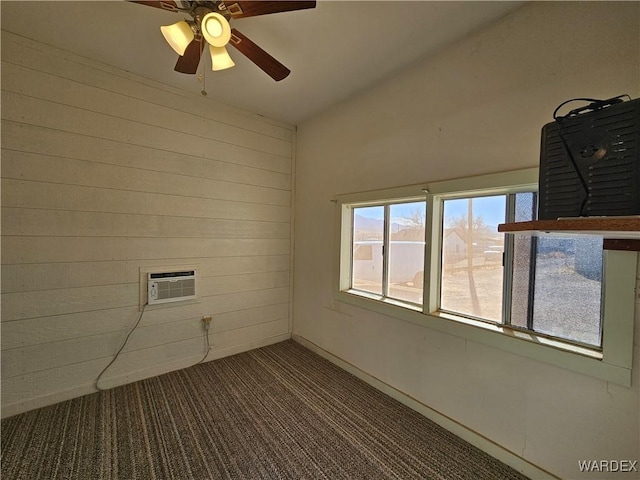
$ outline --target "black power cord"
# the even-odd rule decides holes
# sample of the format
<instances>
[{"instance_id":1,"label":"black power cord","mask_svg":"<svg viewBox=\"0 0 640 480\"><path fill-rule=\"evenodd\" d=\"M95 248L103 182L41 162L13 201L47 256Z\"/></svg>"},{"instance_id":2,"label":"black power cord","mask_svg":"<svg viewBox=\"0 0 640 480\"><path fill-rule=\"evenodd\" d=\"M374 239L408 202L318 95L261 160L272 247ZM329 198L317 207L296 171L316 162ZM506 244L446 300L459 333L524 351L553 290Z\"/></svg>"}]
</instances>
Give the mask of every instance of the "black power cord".
<instances>
[{"instance_id":1,"label":"black power cord","mask_svg":"<svg viewBox=\"0 0 640 480\"><path fill-rule=\"evenodd\" d=\"M574 98L561 103L553 112L553 120L565 119L582 113L586 111L595 111L624 101L623 98L626 97L629 101L631 98L627 93L605 100L589 98ZM570 111L564 116L558 116L557 113L563 106L576 101L592 102L588 105L577 108Z\"/></svg>"}]
</instances>

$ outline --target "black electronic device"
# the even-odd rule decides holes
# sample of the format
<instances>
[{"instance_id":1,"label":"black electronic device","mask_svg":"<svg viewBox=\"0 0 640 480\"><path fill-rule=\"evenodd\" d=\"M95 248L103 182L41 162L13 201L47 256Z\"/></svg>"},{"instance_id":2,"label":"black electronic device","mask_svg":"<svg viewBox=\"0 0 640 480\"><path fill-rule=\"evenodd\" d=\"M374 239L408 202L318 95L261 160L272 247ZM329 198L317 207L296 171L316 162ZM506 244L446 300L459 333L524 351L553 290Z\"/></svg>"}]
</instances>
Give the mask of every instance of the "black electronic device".
<instances>
[{"instance_id":1,"label":"black electronic device","mask_svg":"<svg viewBox=\"0 0 640 480\"><path fill-rule=\"evenodd\" d=\"M574 109L564 116L556 116L560 108L573 100L562 103L554 113L555 121L545 125L542 130L539 182L539 219L555 219L563 217L640 215L640 99L624 101L624 95L606 100L576 99L591 102L586 106Z\"/></svg>"}]
</instances>

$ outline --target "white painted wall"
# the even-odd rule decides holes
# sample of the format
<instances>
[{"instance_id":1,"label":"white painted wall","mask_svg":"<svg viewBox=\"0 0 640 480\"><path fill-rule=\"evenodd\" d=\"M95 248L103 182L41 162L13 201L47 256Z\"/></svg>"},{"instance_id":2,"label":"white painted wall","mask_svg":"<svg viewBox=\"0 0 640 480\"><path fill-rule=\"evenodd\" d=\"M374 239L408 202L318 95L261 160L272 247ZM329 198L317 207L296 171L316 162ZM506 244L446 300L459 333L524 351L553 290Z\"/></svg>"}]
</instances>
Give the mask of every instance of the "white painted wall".
<instances>
[{"instance_id":1,"label":"white painted wall","mask_svg":"<svg viewBox=\"0 0 640 480\"><path fill-rule=\"evenodd\" d=\"M291 186L294 128L218 104L210 98L191 95L5 32L2 34L2 416L6 416L95 391L94 381L121 345L137 319L145 297L140 292L140 273L155 266L195 266L198 270L198 300L185 304L148 307L123 353L104 376L100 386L109 387L192 365L205 355L201 316L214 315L209 336L213 349L208 360L290 338Z\"/></svg>"},{"instance_id":2,"label":"white painted wall","mask_svg":"<svg viewBox=\"0 0 640 480\"><path fill-rule=\"evenodd\" d=\"M640 97L640 5L636 2L536 2L527 5L490 28L474 34L368 92L351 99L298 126L296 161L296 209L294 309L294 333L360 370L471 429L527 461L563 478L595 478L593 474L580 475L577 462L582 459L640 459L640 320L636 317L633 387L627 388L334 301L332 294L335 212L332 200L335 195L538 166L540 130L560 102L575 97L605 98L624 93ZM638 474L600 473L597 478L638 478Z\"/></svg>"}]
</instances>

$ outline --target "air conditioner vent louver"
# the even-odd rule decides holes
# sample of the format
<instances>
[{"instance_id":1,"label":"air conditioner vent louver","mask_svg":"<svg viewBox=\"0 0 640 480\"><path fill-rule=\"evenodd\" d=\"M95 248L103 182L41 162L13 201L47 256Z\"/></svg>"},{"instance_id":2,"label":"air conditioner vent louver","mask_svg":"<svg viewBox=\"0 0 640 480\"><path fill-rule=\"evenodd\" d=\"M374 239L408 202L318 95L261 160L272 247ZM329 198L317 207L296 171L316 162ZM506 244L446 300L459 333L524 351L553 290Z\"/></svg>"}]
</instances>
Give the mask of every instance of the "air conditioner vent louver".
<instances>
[{"instance_id":1,"label":"air conditioner vent louver","mask_svg":"<svg viewBox=\"0 0 640 480\"><path fill-rule=\"evenodd\" d=\"M183 301L196 298L196 274L195 270L187 270L189 271L165 272L149 273L147 285L148 287L148 304L156 304Z\"/></svg>"}]
</instances>

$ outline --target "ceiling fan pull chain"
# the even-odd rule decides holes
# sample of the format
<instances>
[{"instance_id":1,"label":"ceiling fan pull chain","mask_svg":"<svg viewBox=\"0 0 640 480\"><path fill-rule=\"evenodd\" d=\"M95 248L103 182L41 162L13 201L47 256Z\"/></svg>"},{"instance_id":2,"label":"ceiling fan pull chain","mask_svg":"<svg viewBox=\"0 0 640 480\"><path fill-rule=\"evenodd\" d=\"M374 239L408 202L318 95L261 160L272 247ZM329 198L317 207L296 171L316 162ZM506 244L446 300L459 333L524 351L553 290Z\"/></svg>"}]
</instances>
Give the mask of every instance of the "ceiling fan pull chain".
<instances>
[{"instance_id":1,"label":"ceiling fan pull chain","mask_svg":"<svg viewBox=\"0 0 640 480\"><path fill-rule=\"evenodd\" d=\"M207 96L206 85L206 70L207 70L204 65L205 62L201 62L200 65L201 69L202 69L200 74L198 75L198 79L203 83L203 87L200 93L201 93L202 96ZM199 41L204 41L204 38Z\"/></svg>"},{"instance_id":2,"label":"ceiling fan pull chain","mask_svg":"<svg viewBox=\"0 0 640 480\"><path fill-rule=\"evenodd\" d=\"M203 90L202 88L201 93L203 96L207 96L206 85L206 69L203 68L202 78L203 84Z\"/></svg>"}]
</instances>

